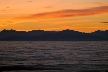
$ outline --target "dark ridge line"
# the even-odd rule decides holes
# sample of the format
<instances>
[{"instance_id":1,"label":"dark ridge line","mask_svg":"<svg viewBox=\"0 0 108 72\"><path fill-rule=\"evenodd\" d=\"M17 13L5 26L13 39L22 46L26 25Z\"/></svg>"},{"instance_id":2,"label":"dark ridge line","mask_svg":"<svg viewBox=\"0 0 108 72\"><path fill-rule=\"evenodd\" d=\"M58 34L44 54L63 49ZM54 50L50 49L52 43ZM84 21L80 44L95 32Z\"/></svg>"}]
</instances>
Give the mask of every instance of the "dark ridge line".
<instances>
[{"instance_id":1,"label":"dark ridge line","mask_svg":"<svg viewBox=\"0 0 108 72\"><path fill-rule=\"evenodd\" d=\"M20 31L12 30L13 29L9 30L5 30L5 29L1 31L0 34L0 41L108 41L108 30L102 31L99 30L91 33L85 33L77 31L66 29L68 30L56 31L51 31L37 30L33 30L28 32L24 31Z\"/></svg>"},{"instance_id":2,"label":"dark ridge line","mask_svg":"<svg viewBox=\"0 0 108 72\"><path fill-rule=\"evenodd\" d=\"M56 31L52 30L48 30L48 31L47 30L43 30L39 29L35 30L24 31L24 30L19 31L12 29L8 30L4 29L0 31L0 32L7 31L8 31L21 32L27 32L25 33L31 32L38 31L49 32L57 32L68 31L72 31L82 33L88 34L93 33L99 31L103 31L101 32L107 31L108 31L108 30L98 30L91 32L88 33L79 31L78 30L74 30L68 29Z\"/></svg>"}]
</instances>

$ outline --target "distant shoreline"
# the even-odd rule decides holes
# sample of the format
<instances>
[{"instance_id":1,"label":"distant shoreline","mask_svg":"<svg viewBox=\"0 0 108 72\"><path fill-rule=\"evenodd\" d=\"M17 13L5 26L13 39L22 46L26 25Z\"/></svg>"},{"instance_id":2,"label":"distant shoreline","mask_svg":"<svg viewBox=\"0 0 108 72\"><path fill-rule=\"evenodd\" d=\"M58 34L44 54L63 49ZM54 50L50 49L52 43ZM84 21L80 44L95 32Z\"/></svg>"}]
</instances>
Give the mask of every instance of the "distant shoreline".
<instances>
[{"instance_id":1,"label":"distant shoreline","mask_svg":"<svg viewBox=\"0 0 108 72\"><path fill-rule=\"evenodd\" d=\"M68 30L58 31L59 32L55 31L50 31L38 30L34 30L27 32L23 31L9 30L4 30L0 32L0 41L108 41L108 30L104 31L100 31L100 30L90 33L84 33L77 31L66 29Z\"/></svg>"}]
</instances>

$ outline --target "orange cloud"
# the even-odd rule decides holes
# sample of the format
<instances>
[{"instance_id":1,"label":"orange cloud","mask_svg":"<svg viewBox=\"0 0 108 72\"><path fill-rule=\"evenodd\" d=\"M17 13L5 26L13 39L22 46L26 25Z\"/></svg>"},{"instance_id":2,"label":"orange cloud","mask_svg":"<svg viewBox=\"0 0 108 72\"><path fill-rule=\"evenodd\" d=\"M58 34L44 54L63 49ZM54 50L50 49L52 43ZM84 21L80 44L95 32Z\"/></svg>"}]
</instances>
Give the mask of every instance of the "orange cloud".
<instances>
[{"instance_id":1,"label":"orange cloud","mask_svg":"<svg viewBox=\"0 0 108 72\"><path fill-rule=\"evenodd\" d=\"M52 12L48 12L42 13L34 14L27 16L22 17L18 17L16 18L27 19L46 19L59 18L71 17L82 16L95 15L99 14L103 14L108 13L108 6L102 6L100 7L95 7L87 9L81 9L75 10L71 9L63 10Z\"/></svg>"}]
</instances>

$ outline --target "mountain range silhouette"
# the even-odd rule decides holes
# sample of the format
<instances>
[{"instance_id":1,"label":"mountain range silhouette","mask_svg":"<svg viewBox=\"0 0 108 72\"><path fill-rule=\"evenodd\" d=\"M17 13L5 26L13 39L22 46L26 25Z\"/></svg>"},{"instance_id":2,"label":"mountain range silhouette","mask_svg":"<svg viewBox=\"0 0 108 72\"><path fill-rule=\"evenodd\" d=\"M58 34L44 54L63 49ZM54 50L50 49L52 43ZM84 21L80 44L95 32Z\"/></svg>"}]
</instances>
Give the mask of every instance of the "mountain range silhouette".
<instances>
[{"instance_id":1,"label":"mountain range silhouette","mask_svg":"<svg viewBox=\"0 0 108 72\"><path fill-rule=\"evenodd\" d=\"M103 31L99 30L95 31L96 32L86 33L77 31L66 29L67 30L57 31L51 31L37 30L27 31L29 32L24 31L20 31L12 30L13 29L9 30L5 30L5 29L1 31L0 34L0 41L108 41L108 30Z\"/></svg>"}]
</instances>

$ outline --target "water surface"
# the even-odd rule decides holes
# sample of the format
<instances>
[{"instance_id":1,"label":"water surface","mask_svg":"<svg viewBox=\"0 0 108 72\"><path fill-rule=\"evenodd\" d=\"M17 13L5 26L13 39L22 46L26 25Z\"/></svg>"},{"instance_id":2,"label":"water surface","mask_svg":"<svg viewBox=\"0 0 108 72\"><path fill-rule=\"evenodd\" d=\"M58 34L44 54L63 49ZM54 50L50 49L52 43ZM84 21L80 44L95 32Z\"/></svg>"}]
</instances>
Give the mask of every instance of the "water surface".
<instances>
[{"instance_id":1,"label":"water surface","mask_svg":"<svg viewBox=\"0 0 108 72\"><path fill-rule=\"evenodd\" d=\"M107 70L108 68L108 42L106 41L0 41L0 66L7 66L22 65L26 66L28 65L32 66L37 65L49 65L61 67L77 69L97 69Z\"/></svg>"}]
</instances>

